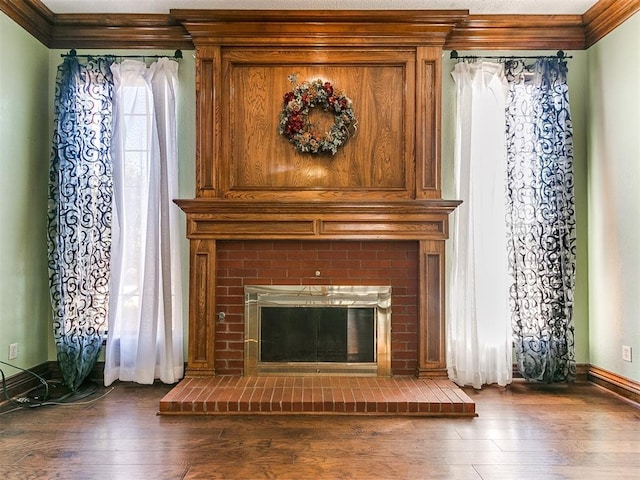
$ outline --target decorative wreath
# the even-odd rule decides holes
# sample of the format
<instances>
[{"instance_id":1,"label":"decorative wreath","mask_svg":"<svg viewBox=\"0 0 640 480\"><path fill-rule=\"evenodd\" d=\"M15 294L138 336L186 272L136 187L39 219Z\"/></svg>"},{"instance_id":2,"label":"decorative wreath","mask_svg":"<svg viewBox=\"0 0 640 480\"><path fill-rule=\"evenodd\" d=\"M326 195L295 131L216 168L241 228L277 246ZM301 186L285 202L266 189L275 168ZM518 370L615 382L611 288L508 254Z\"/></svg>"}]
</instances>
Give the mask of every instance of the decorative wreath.
<instances>
[{"instance_id":1,"label":"decorative wreath","mask_svg":"<svg viewBox=\"0 0 640 480\"><path fill-rule=\"evenodd\" d=\"M297 84L297 77L291 74L288 78L295 86L292 91L286 93L283 97L283 109L280 115L279 133L285 136L294 146L297 151L310 154L327 153L336 154L338 150L350 137L356 130L357 122L351 100L340 91L332 86L330 82L324 82L318 79ZM317 106L334 115L334 122L327 132L318 133L308 119L309 112Z\"/></svg>"}]
</instances>

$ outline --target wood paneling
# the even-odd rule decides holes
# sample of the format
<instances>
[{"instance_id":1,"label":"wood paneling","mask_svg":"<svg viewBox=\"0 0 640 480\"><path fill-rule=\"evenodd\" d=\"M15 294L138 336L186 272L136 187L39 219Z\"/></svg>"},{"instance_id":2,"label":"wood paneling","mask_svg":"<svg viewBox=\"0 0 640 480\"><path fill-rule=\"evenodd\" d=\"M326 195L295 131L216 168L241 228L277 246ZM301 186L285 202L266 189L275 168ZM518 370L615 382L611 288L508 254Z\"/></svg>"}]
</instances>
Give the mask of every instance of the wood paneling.
<instances>
[{"instance_id":1,"label":"wood paneling","mask_svg":"<svg viewBox=\"0 0 640 480\"><path fill-rule=\"evenodd\" d=\"M416 374L419 378L428 377L446 377L445 338L445 261L444 242L421 241L419 255L419 314L420 321L418 335L418 362Z\"/></svg>"},{"instance_id":2,"label":"wood paneling","mask_svg":"<svg viewBox=\"0 0 640 480\"><path fill-rule=\"evenodd\" d=\"M198 30L205 31L207 24L247 24L244 29L236 31L236 37L246 35L246 29L255 29L257 24L271 24L276 25L289 24L292 31L303 31L301 24L314 29L326 29L328 24L343 25L340 29L343 34L349 31L350 25L363 23L373 26L370 28L384 29L394 25L403 25L415 28L428 25L442 27L462 21L468 14L468 10L333 10L329 9L323 10L306 9L296 10L232 10L220 9L216 10L198 9L171 9L171 16L183 22L199 26ZM218 29L214 28L207 33L207 38L217 38L210 34ZM403 37L402 32L396 31L393 37ZM358 36L361 32L351 32L353 36ZM235 43L226 41L223 43Z\"/></svg>"},{"instance_id":3,"label":"wood paneling","mask_svg":"<svg viewBox=\"0 0 640 480\"><path fill-rule=\"evenodd\" d=\"M215 240L210 239L206 240L191 240L190 268L189 309L189 327L187 375L214 375L215 335L215 279L216 257L216 245Z\"/></svg>"},{"instance_id":4,"label":"wood paneling","mask_svg":"<svg viewBox=\"0 0 640 480\"><path fill-rule=\"evenodd\" d=\"M243 240L308 240L421 241L429 250L419 274L428 277L420 296L418 319L423 360L417 370L422 375L443 376L444 352L443 308L444 242L448 235L448 216L460 202L440 200L440 119L442 32L453 27L442 19L452 19L456 14L413 12L306 12L190 11L172 13L183 21L196 46L196 73L198 186L195 199L175 201L187 215L187 235L192 241ZM277 131L285 94L293 88L291 77L298 83L319 79L329 82L351 99L358 120L357 131L334 155L301 154ZM317 108L310 113L310 120L322 126L330 125L334 119ZM215 272L208 272L210 280L226 281ZM205 314L196 314L195 322L205 322ZM375 281L385 284L388 280L384 274ZM203 346L190 346L190 353Z\"/></svg>"},{"instance_id":5,"label":"wood paneling","mask_svg":"<svg viewBox=\"0 0 640 480\"><path fill-rule=\"evenodd\" d=\"M432 47L418 47L416 63L417 76L416 81L417 96L416 109L416 186L415 197L419 199L426 198L441 198L441 190L440 159L441 117L441 60L442 52L440 48Z\"/></svg>"},{"instance_id":6,"label":"wood paneling","mask_svg":"<svg viewBox=\"0 0 640 480\"><path fill-rule=\"evenodd\" d=\"M211 46L197 48L196 53L196 89L199 93L196 98L196 145L196 197L214 197L217 193L218 164L214 161L218 158L221 143L219 113L221 92L221 60L220 47Z\"/></svg>"},{"instance_id":7,"label":"wood paneling","mask_svg":"<svg viewBox=\"0 0 640 480\"><path fill-rule=\"evenodd\" d=\"M295 49L282 50L260 49L224 49L222 53L222 74L220 119L221 143L220 155L212 161L219 166L220 196L230 199L286 199L333 198L408 199L414 196L414 180L415 70L415 50ZM333 155L311 155L297 152L284 136L278 134L278 122L283 105L282 96L294 87L287 77L296 74L299 82L318 79L330 82L352 100L357 119L357 132ZM310 118L324 132L334 120L318 107L311 111Z\"/></svg>"}]
</instances>

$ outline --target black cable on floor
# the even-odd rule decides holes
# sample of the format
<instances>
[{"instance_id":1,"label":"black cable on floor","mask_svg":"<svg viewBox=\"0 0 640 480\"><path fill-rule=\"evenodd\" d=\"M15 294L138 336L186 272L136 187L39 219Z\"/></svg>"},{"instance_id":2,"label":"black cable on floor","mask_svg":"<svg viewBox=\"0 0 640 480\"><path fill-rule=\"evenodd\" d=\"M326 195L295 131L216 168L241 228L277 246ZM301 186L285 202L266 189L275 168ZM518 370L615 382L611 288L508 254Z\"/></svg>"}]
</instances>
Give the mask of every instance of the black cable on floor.
<instances>
[{"instance_id":1,"label":"black cable on floor","mask_svg":"<svg viewBox=\"0 0 640 480\"><path fill-rule=\"evenodd\" d=\"M33 408L50 405L72 404L92 395L98 390L98 386L95 382L89 381L83 382L77 391L71 391L62 381L48 381L34 372L2 361L0 361L3 364L28 373L36 377L43 386L37 386L26 392L16 399L10 397L7 391L5 373L0 368L0 374L2 378L2 388L4 396L9 403L19 408Z\"/></svg>"},{"instance_id":2,"label":"black cable on floor","mask_svg":"<svg viewBox=\"0 0 640 480\"><path fill-rule=\"evenodd\" d=\"M37 378L43 385L45 389L44 395L47 397L49 396L49 386L47 382L44 378L32 371L7 363L1 360L0 363L22 371L30 374ZM23 408L28 408L33 407L30 405L25 405L25 403L17 401L9 397L8 392L6 386L6 381L4 373L0 368L0 373L2 377L2 386L4 395L7 401L16 406Z\"/></svg>"}]
</instances>

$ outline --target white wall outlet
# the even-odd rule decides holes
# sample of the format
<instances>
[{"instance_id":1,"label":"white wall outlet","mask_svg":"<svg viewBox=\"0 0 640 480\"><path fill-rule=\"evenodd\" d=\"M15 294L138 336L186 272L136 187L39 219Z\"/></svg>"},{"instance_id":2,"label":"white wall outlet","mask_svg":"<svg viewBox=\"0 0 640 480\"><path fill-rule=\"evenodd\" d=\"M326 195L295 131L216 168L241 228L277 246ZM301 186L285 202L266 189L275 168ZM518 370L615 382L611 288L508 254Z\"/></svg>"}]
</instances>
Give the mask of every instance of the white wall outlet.
<instances>
[{"instance_id":1,"label":"white wall outlet","mask_svg":"<svg viewBox=\"0 0 640 480\"><path fill-rule=\"evenodd\" d=\"M11 360L16 359L18 356L18 343L14 343L9 345L9 350L8 359Z\"/></svg>"},{"instance_id":2,"label":"white wall outlet","mask_svg":"<svg viewBox=\"0 0 640 480\"><path fill-rule=\"evenodd\" d=\"M632 362L632 350L631 346L626 345L622 345L622 358L623 360L628 362Z\"/></svg>"}]
</instances>

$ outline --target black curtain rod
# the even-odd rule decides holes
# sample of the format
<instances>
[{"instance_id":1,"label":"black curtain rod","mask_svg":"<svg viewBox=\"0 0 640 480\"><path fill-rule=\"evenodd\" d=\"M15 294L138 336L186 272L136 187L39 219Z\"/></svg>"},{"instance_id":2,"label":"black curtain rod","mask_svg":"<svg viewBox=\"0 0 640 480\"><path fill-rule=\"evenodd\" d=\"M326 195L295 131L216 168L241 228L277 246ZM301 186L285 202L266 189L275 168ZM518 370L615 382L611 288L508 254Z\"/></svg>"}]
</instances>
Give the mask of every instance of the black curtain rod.
<instances>
[{"instance_id":1,"label":"black curtain rod","mask_svg":"<svg viewBox=\"0 0 640 480\"><path fill-rule=\"evenodd\" d=\"M71 49L68 54L61 54L61 57L93 58L99 56L103 56L117 58L156 58L154 59L162 58L166 58L183 59L182 50L176 50L172 57L165 55L116 55L112 54L98 55L91 55L87 54L83 55L78 55L75 49Z\"/></svg>"},{"instance_id":2,"label":"black curtain rod","mask_svg":"<svg viewBox=\"0 0 640 480\"><path fill-rule=\"evenodd\" d=\"M558 50L555 56L490 56L460 56L456 50L452 50L450 54L450 59L515 59L527 59L550 58L555 58L563 60L572 58L572 56L567 56L563 50Z\"/></svg>"}]
</instances>

